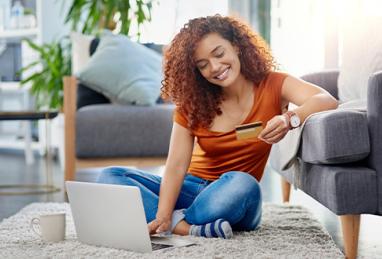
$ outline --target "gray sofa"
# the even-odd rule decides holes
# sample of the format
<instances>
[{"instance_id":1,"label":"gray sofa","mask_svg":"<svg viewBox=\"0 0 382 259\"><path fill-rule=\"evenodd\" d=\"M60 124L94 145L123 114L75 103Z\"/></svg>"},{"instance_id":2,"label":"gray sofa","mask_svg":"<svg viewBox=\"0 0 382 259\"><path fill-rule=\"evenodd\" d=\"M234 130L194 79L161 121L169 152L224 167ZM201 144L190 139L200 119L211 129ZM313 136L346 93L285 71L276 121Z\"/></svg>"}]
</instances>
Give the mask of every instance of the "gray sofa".
<instances>
[{"instance_id":1,"label":"gray sofa","mask_svg":"<svg viewBox=\"0 0 382 259\"><path fill-rule=\"evenodd\" d=\"M163 156L167 155L172 124L172 119L173 105L165 104L159 104L149 107L132 106L126 105L100 104L96 104L83 107L77 111L76 124L76 134L77 138L76 145L76 156L79 158L96 158L119 157L142 157Z\"/></svg>"},{"instance_id":2,"label":"gray sofa","mask_svg":"<svg viewBox=\"0 0 382 259\"><path fill-rule=\"evenodd\" d=\"M167 154L172 123L172 114L174 106L170 104L165 104L159 97L156 105L152 106L119 105L111 104L109 100L101 94L96 92L79 82L77 90L76 138L76 156L79 158L124 157L167 156ZM142 44L145 46L161 54L163 46L154 44ZM99 42L97 38L91 42L90 51L91 56L95 52Z\"/></svg>"},{"instance_id":3,"label":"gray sofa","mask_svg":"<svg viewBox=\"0 0 382 259\"><path fill-rule=\"evenodd\" d=\"M77 169L85 167L107 166L113 164L139 166L149 166L164 163L168 150L172 124L173 104L165 103L159 98L154 106L117 105L112 103L103 95L94 91L72 77L65 77L64 82L64 102L65 124L65 180L73 180ZM149 48L161 53L163 46L152 44L144 44ZM94 39L90 48L90 54L94 53L99 41Z\"/></svg>"},{"instance_id":4,"label":"gray sofa","mask_svg":"<svg viewBox=\"0 0 382 259\"><path fill-rule=\"evenodd\" d=\"M285 170L280 162L280 157L284 156L284 150L278 145L273 145L269 164L284 178L283 191L284 201L289 201L290 183L294 185L318 201L340 217L343 231L345 251L347 258L355 258L357 253L360 218L360 214L367 214L382 215L382 118L378 115L382 113L382 72L374 74L369 80L368 87L368 97L366 111L346 110L336 110L315 115L308 119L302 133L301 140L297 156L297 165ZM338 71L328 71L306 75L303 79L323 87L330 92L333 96L337 97L337 85Z\"/></svg>"}]
</instances>

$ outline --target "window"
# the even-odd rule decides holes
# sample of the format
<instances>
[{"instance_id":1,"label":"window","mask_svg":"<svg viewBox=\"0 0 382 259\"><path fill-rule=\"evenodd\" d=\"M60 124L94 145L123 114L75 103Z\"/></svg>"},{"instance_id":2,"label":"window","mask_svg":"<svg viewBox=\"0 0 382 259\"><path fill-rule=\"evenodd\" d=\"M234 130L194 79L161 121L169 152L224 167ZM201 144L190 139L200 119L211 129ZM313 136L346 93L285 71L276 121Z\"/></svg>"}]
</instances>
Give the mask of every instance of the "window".
<instances>
[{"instance_id":1,"label":"window","mask_svg":"<svg viewBox=\"0 0 382 259\"><path fill-rule=\"evenodd\" d=\"M168 44L185 23L190 19L198 17L217 14L226 15L228 14L228 0L191 0L193 1L185 0L161 0L153 4L152 13L152 20L150 23L146 23L143 27L140 39L141 42L153 42L159 44ZM137 34L132 31L132 35Z\"/></svg>"}]
</instances>

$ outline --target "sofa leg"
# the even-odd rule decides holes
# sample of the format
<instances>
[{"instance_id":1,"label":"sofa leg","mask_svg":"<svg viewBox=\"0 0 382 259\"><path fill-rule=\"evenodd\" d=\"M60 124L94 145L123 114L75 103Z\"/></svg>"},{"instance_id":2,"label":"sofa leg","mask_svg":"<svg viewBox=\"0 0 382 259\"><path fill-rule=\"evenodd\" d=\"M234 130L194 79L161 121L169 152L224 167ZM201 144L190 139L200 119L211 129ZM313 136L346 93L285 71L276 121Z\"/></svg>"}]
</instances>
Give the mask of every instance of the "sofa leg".
<instances>
[{"instance_id":1,"label":"sofa leg","mask_svg":"<svg viewBox=\"0 0 382 259\"><path fill-rule=\"evenodd\" d=\"M65 168L65 172L64 177L65 181L75 179L76 164L75 149L75 135L76 111L77 89L77 83L75 77L66 76L63 80L64 84L64 115L65 121L64 125L65 129Z\"/></svg>"},{"instance_id":2,"label":"sofa leg","mask_svg":"<svg viewBox=\"0 0 382 259\"><path fill-rule=\"evenodd\" d=\"M359 234L360 224L360 215L354 215L348 214L350 215L343 215L339 216L341 221L342 230L344 245L345 255L347 259L354 259L357 257L358 245Z\"/></svg>"},{"instance_id":3,"label":"sofa leg","mask_svg":"<svg viewBox=\"0 0 382 259\"><path fill-rule=\"evenodd\" d=\"M291 184L287 181L286 181L284 177L281 177L281 183L282 195L283 201L284 203L289 202L290 196Z\"/></svg>"}]
</instances>

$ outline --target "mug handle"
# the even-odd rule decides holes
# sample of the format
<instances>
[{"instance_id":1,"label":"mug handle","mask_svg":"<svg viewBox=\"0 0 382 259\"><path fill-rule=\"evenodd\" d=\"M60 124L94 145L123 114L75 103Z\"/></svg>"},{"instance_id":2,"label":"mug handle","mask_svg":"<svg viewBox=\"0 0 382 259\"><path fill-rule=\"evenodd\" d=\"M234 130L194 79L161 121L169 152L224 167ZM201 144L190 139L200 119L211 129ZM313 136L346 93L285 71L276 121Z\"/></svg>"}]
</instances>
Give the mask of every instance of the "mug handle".
<instances>
[{"instance_id":1,"label":"mug handle","mask_svg":"<svg viewBox=\"0 0 382 259\"><path fill-rule=\"evenodd\" d=\"M38 218L33 218L31 221L30 225L32 230L34 230L32 231L38 235L38 236L42 237L42 236L39 229L41 228L39 228L40 226L40 219Z\"/></svg>"}]
</instances>

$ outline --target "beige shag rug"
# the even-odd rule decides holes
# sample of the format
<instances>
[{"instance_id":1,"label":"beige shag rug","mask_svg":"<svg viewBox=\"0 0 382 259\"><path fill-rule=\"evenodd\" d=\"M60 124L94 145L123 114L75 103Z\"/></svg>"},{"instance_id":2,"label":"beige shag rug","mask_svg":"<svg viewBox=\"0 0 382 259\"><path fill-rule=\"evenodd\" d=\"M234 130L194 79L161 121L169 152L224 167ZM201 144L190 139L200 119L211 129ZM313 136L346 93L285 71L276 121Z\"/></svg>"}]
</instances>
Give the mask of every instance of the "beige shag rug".
<instances>
[{"instance_id":1,"label":"beige shag rug","mask_svg":"<svg viewBox=\"0 0 382 259\"><path fill-rule=\"evenodd\" d=\"M0 258L154 258L158 259L163 258L294 258L345 258L326 231L314 217L304 208L300 206L268 204L263 204L263 214L261 226L258 230L250 232L235 232L234 238L229 240L200 238L187 236L181 238L193 240L198 245L188 247L157 250L150 254L142 254L129 251L86 245L77 241L69 204L65 203L32 203L13 216L3 220L0 225ZM57 212L67 212L67 218L66 240L58 243L44 243L30 230L29 221L38 215Z\"/></svg>"}]
</instances>

